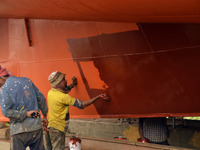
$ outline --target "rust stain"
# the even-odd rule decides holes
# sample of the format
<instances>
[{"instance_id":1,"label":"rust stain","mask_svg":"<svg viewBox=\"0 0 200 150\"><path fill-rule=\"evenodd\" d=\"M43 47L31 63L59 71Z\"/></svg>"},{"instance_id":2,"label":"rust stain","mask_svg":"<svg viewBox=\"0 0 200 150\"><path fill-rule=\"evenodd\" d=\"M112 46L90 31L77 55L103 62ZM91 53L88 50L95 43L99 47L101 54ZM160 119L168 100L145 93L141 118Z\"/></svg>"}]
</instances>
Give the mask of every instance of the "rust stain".
<instances>
[{"instance_id":1,"label":"rust stain","mask_svg":"<svg viewBox=\"0 0 200 150\"><path fill-rule=\"evenodd\" d=\"M129 127L125 129L123 133L124 137L125 137L129 140L127 141L132 141L137 142L137 139L140 138L139 129L137 126L129 125Z\"/></svg>"}]
</instances>

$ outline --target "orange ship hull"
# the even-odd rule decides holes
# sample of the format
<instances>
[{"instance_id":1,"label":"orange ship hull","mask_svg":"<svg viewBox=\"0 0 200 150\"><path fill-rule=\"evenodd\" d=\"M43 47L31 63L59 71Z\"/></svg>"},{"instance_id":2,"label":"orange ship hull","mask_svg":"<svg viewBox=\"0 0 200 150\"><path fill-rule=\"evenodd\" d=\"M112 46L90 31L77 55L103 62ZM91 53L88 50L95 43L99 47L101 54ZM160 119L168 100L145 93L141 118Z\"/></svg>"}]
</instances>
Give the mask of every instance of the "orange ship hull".
<instances>
[{"instance_id":1,"label":"orange ship hull","mask_svg":"<svg viewBox=\"0 0 200 150\"><path fill-rule=\"evenodd\" d=\"M1 65L6 67L12 71L15 76L25 76L31 78L45 96L51 87L48 81L48 77L50 73L56 70L67 73L65 74L69 84L72 76L78 77L78 86L70 92L71 95L84 101L102 92L108 92L113 100L109 103L100 101L89 107L84 110L79 110L75 108L70 108L71 118L89 118L112 117L120 117L129 118L133 117L162 116L195 116L200 114L199 109L199 86L200 80L199 76L200 72L200 39L200 24L145 24L125 23L85 22L74 21L46 20L41 20L33 19L29 21L31 30L32 46L29 46L25 23L23 19L0 19L0 31L1 35L0 48L1 53L0 58Z\"/></svg>"}]
</instances>

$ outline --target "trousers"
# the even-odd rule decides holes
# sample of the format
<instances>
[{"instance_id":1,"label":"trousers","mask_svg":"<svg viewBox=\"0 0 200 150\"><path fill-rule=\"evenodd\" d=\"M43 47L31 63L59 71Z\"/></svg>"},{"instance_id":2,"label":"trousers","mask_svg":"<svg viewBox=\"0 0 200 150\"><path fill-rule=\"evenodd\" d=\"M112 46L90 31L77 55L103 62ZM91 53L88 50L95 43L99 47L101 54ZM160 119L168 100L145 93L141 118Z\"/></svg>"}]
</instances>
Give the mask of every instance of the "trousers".
<instances>
[{"instance_id":1,"label":"trousers","mask_svg":"<svg viewBox=\"0 0 200 150\"><path fill-rule=\"evenodd\" d=\"M54 128L50 127L49 130L49 134L51 142L52 148L52 150L64 150L65 148L65 133L58 130Z\"/></svg>"},{"instance_id":2,"label":"trousers","mask_svg":"<svg viewBox=\"0 0 200 150\"><path fill-rule=\"evenodd\" d=\"M31 150L44 150L43 141L43 133L42 129L38 130L29 132L21 133L11 136L11 140L10 149L13 150L26 150L26 147L29 147L30 149Z\"/></svg>"}]
</instances>

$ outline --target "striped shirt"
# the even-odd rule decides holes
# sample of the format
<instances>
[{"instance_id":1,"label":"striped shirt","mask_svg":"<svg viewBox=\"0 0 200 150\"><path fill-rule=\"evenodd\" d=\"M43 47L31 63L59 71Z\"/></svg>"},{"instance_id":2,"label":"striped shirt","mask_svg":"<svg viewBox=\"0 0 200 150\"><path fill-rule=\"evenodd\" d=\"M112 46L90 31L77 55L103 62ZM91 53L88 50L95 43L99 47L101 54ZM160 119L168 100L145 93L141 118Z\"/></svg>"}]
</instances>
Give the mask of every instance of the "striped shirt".
<instances>
[{"instance_id":1,"label":"striped shirt","mask_svg":"<svg viewBox=\"0 0 200 150\"><path fill-rule=\"evenodd\" d=\"M163 142L167 140L167 129L166 118L144 118L143 121L143 133L144 137L150 140L150 142L159 143Z\"/></svg>"}]
</instances>

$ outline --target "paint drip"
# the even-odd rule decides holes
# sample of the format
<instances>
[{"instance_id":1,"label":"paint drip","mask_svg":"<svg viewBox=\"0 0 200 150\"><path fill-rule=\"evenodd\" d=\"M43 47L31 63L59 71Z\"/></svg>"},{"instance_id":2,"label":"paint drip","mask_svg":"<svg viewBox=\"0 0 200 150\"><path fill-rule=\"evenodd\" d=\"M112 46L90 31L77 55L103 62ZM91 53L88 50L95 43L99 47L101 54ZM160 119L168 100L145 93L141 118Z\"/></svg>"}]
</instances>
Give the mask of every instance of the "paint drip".
<instances>
[{"instance_id":1,"label":"paint drip","mask_svg":"<svg viewBox=\"0 0 200 150\"><path fill-rule=\"evenodd\" d=\"M70 138L69 141L69 146L70 150L81 150L81 139L79 138L77 138L74 136Z\"/></svg>"}]
</instances>

